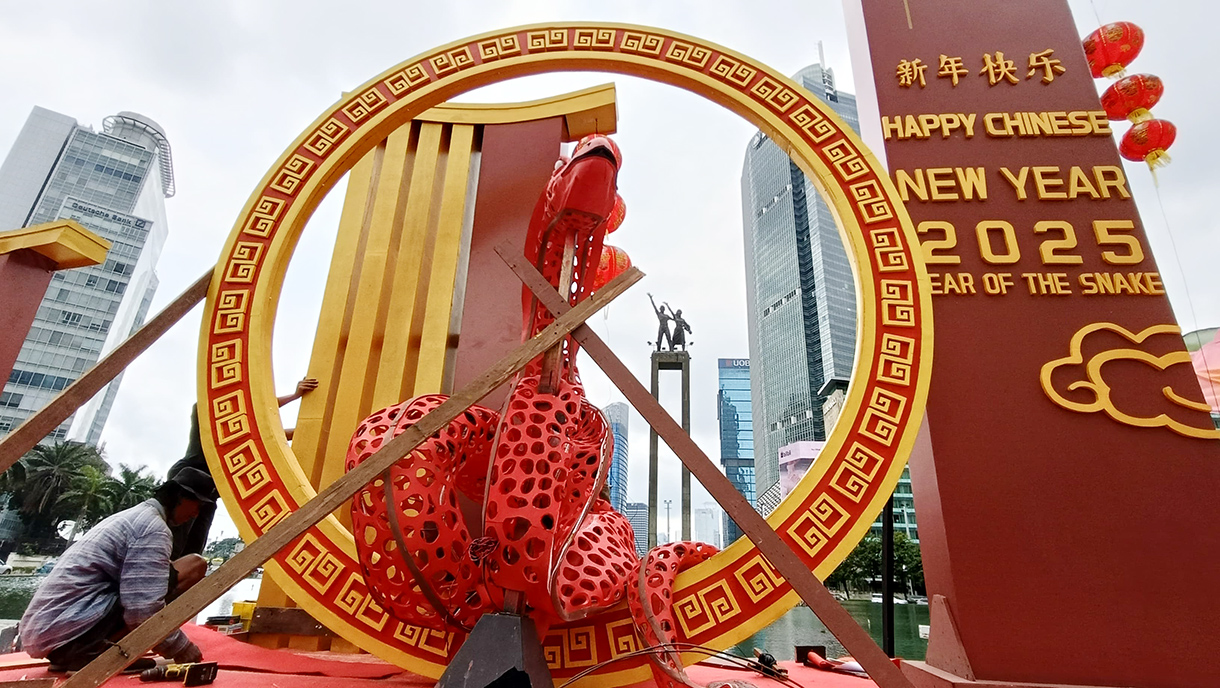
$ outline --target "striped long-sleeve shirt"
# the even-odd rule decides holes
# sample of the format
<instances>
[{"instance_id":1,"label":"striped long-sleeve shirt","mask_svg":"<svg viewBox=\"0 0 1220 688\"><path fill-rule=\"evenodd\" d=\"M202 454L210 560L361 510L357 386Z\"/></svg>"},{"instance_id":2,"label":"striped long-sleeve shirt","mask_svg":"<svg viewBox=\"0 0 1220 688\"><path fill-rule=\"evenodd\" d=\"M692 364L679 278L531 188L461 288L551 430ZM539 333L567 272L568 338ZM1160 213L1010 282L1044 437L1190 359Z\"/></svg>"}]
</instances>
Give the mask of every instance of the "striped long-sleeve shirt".
<instances>
[{"instance_id":1,"label":"striped long-sleeve shirt","mask_svg":"<svg viewBox=\"0 0 1220 688\"><path fill-rule=\"evenodd\" d=\"M121 605L128 628L143 622L164 607L168 589L172 536L163 506L154 498L102 521L68 549L36 591L20 623L20 634L25 651L34 657L45 657L48 652L81 635L103 618L115 603ZM181 630L177 630L154 649L160 654L172 658L191 643Z\"/></svg>"}]
</instances>

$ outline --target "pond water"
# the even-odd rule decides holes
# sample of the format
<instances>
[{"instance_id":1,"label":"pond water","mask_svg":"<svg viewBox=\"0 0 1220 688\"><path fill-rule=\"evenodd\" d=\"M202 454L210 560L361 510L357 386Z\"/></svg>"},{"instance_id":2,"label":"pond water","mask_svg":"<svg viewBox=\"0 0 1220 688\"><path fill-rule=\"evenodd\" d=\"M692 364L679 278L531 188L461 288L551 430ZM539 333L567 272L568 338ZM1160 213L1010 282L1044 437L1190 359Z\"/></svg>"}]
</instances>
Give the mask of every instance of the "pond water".
<instances>
[{"instance_id":1,"label":"pond water","mask_svg":"<svg viewBox=\"0 0 1220 688\"><path fill-rule=\"evenodd\" d=\"M37 587L46 576L42 575L10 575L0 576L0 620L18 620L24 612ZM210 616L231 614L233 603L237 601L254 600L257 596L261 579L257 578L249 578L239 581L206 608L195 619L200 623Z\"/></svg>"},{"instance_id":2,"label":"pond water","mask_svg":"<svg viewBox=\"0 0 1220 688\"><path fill-rule=\"evenodd\" d=\"M770 625L736 646L733 653L753 657L753 648L765 650L780 660L793 660L795 645L824 645L830 658L849 654L807 606L798 606ZM929 607L925 605L906 604L894 606L895 628L895 651L897 656L913 660L924 660L928 641L919 637L918 626L929 624ZM882 604L865 600L849 600L841 604L851 615L881 645Z\"/></svg>"}]
</instances>

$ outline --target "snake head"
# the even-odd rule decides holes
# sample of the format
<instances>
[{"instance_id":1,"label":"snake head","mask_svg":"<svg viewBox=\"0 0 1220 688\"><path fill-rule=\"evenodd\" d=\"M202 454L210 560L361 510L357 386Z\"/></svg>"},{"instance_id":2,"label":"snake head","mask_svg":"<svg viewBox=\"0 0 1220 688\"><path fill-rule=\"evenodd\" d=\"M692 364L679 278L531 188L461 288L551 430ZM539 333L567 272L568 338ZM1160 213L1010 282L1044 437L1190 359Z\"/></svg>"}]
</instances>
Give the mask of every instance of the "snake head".
<instances>
[{"instance_id":1,"label":"snake head","mask_svg":"<svg viewBox=\"0 0 1220 688\"><path fill-rule=\"evenodd\" d=\"M599 155L605 157L613 162L616 169L621 169L621 152L615 142L606 135L592 134L581 138L574 148L571 158L574 161L580 158L591 155Z\"/></svg>"}]
</instances>

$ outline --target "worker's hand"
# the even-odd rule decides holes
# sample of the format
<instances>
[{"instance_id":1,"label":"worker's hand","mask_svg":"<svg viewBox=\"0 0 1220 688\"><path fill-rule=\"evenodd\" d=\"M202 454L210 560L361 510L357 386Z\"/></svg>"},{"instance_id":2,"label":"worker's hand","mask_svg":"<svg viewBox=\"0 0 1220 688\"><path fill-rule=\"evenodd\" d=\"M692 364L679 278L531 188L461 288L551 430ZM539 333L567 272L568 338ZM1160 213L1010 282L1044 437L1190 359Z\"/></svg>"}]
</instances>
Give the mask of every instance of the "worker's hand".
<instances>
[{"instance_id":1,"label":"worker's hand","mask_svg":"<svg viewBox=\"0 0 1220 688\"><path fill-rule=\"evenodd\" d=\"M172 658L175 663L197 663L203 661L203 655L199 647L195 643L190 643L185 649L178 653Z\"/></svg>"},{"instance_id":2,"label":"worker's hand","mask_svg":"<svg viewBox=\"0 0 1220 688\"><path fill-rule=\"evenodd\" d=\"M309 392L315 389L319 386L319 381L315 378L305 378L298 382L296 389L296 396L300 397Z\"/></svg>"}]
</instances>

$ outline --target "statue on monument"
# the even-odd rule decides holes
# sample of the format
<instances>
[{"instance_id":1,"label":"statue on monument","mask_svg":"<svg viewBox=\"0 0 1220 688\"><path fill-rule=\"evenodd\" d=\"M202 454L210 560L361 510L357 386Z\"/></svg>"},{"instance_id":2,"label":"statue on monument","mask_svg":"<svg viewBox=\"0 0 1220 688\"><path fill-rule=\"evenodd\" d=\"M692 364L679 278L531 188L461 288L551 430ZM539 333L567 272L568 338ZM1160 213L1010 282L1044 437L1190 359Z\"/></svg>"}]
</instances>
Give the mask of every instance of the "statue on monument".
<instances>
[{"instance_id":1,"label":"statue on monument","mask_svg":"<svg viewBox=\"0 0 1220 688\"><path fill-rule=\"evenodd\" d=\"M649 298L659 322L656 344L656 350L677 351L679 346L685 352L686 344L685 334L692 332L690 326L682 317L682 311L679 309L675 311L665 302L658 308L651 293L648 293ZM672 334L669 327L670 320L674 324ZM662 349L663 340L667 345L668 349ZM669 313L665 312L668 307Z\"/></svg>"},{"instance_id":2,"label":"statue on monument","mask_svg":"<svg viewBox=\"0 0 1220 688\"><path fill-rule=\"evenodd\" d=\"M648 295L653 308L659 322L656 343L656 350L661 352L663 340L667 344L669 350L673 350L673 345L669 330L668 324L671 316L665 312L665 304L658 308L650 292Z\"/></svg>"},{"instance_id":3,"label":"statue on monument","mask_svg":"<svg viewBox=\"0 0 1220 688\"><path fill-rule=\"evenodd\" d=\"M674 326L671 338L671 351L675 351L680 347L684 352L686 349L686 341L685 334L693 332L690 327L683 317L681 308L673 312L671 308L671 317Z\"/></svg>"}]
</instances>

